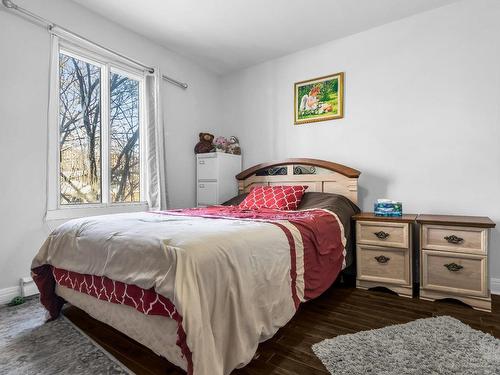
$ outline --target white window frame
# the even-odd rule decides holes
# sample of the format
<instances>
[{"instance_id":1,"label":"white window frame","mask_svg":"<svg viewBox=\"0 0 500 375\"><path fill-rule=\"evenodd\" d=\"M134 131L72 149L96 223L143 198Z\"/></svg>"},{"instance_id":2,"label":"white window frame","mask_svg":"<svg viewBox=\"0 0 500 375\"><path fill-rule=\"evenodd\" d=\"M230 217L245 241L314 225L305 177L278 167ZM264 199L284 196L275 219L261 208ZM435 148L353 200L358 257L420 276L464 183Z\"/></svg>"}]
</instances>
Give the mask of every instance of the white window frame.
<instances>
[{"instance_id":1,"label":"white window frame","mask_svg":"<svg viewBox=\"0 0 500 375\"><path fill-rule=\"evenodd\" d=\"M47 181L48 194L46 220L64 220L87 216L116 213L133 212L148 210L148 204L146 200L148 184L146 182L146 132L147 114L145 108L145 75L143 71L113 58L100 53L97 49L83 48L68 41L55 39L58 57L59 52L100 67L101 71L101 166L101 203L61 204L60 195L59 120L59 70L53 68L51 74L51 81L49 117L49 134L48 145L49 149ZM140 202L111 202L110 175L111 169L109 165L110 125L109 117L110 113L110 103L109 82L112 73L124 75L139 82L139 93L140 97L139 110L139 129L140 165Z\"/></svg>"}]
</instances>

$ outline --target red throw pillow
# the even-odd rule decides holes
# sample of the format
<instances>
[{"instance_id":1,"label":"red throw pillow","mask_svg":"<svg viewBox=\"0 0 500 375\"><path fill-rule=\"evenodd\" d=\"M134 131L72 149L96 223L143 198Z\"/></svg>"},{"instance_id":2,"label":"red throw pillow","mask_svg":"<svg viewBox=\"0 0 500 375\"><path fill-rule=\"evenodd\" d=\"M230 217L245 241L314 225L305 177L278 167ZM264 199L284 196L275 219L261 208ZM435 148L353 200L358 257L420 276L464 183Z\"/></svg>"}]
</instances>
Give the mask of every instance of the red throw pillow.
<instances>
[{"instance_id":1,"label":"red throw pillow","mask_svg":"<svg viewBox=\"0 0 500 375\"><path fill-rule=\"evenodd\" d=\"M256 209L265 208L285 210L296 210L307 187L308 186L264 186L253 188L245 199L238 207L244 209Z\"/></svg>"}]
</instances>

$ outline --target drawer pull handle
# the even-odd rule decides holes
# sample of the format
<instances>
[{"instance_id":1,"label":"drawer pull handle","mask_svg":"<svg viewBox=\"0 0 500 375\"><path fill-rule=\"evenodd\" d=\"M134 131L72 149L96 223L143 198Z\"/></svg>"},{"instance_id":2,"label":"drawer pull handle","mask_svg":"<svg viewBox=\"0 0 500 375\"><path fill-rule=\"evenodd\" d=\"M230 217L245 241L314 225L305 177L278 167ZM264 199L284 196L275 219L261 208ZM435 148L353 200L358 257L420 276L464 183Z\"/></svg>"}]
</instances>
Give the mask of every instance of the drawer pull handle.
<instances>
[{"instance_id":1,"label":"drawer pull handle","mask_svg":"<svg viewBox=\"0 0 500 375\"><path fill-rule=\"evenodd\" d=\"M387 239L390 235L390 234L383 231L378 231L380 232L375 232L374 235L378 238L383 240Z\"/></svg>"},{"instance_id":2,"label":"drawer pull handle","mask_svg":"<svg viewBox=\"0 0 500 375\"><path fill-rule=\"evenodd\" d=\"M445 266L449 271L456 272L464 268L462 267L464 266L459 265L455 263L451 263L449 264L444 264L444 268Z\"/></svg>"},{"instance_id":3,"label":"drawer pull handle","mask_svg":"<svg viewBox=\"0 0 500 375\"><path fill-rule=\"evenodd\" d=\"M377 256L373 258L379 263L383 264L387 263L390 259L390 258L383 255L379 255L381 256Z\"/></svg>"},{"instance_id":4,"label":"drawer pull handle","mask_svg":"<svg viewBox=\"0 0 500 375\"><path fill-rule=\"evenodd\" d=\"M449 236L445 236L444 239L449 243L455 244L459 244L463 242L463 238L455 236L456 235L453 235Z\"/></svg>"},{"instance_id":5,"label":"drawer pull handle","mask_svg":"<svg viewBox=\"0 0 500 375\"><path fill-rule=\"evenodd\" d=\"M205 164L205 161L204 160L200 160L199 163L200 164Z\"/></svg>"}]
</instances>

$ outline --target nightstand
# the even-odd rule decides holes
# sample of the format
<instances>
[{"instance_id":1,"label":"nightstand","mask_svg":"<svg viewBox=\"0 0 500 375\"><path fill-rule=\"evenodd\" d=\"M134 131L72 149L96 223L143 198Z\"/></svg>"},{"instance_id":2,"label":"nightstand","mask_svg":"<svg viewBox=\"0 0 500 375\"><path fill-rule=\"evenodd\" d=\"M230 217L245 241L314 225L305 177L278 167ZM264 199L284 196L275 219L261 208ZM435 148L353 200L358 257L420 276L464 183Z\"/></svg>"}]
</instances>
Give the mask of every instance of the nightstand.
<instances>
[{"instance_id":1,"label":"nightstand","mask_svg":"<svg viewBox=\"0 0 500 375\"><path fill-rule=\"evenodd\" d=\"M391 290L401 296L408 297L413 297L412 256L412 237L413 225L418 215L406 214L401 217L384 217L376 216L372 213L359 213L352 218L356 221L356 252L357 274L356 287L363 289L367 289L381 286Z\"/></svg>"},{"instance_id":2,"label":"nightstand","mask_svg":"<svg viewBox=\"0 0 500 375\"><path fill-rule=\"evenodd\" d=\"M437 299L452 298L459 300L478 310L491 311L491 299L489 287L488 266L488 245L489 229L495 227L495 223L486 217L432 215L419 215L417 221L420 225L420 266L421 270L420 299L433 301Z\"/></svg>"}]
</instances>

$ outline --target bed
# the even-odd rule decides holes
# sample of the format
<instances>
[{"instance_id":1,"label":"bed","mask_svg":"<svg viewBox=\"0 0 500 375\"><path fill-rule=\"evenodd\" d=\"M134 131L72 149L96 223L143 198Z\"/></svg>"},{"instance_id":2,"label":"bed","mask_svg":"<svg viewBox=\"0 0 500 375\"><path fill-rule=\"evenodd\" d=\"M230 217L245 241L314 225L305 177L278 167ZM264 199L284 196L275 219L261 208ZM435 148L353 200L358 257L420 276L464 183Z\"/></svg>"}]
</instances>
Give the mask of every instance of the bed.
<instances>
[{"instance_id":1,"label":"bed","mask_svg":"<svg viewBox=\"0 0 500 375\"><path fill-rule=\"evenodd\" d=\"M41 301L53 319L57 318L66 301L127 335L191 374L225 375L251 361L259 343L270 338L293 317L300 304L318 296L327 289L352 262L352 250L349 245L351 216L357 212L357 180L361 172L339 164L315 159L288 159L282 161L260 164L237 174L240 195L220 206L151 212L99 216L72 220L57 228L48 238L33 261L32 275L40 291ZM252 189L260 186L306 186L307 190L296 210L287 211L271 209L248 210L238 206Z\"/></svg>"}]
</instances>

